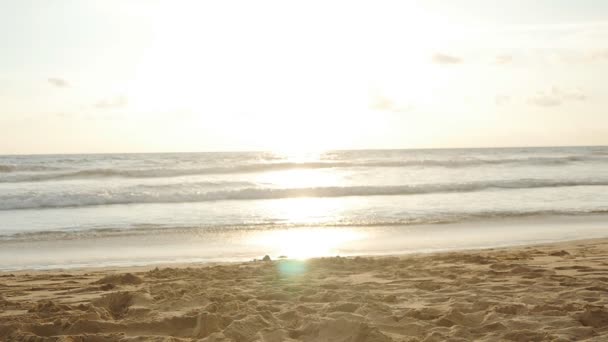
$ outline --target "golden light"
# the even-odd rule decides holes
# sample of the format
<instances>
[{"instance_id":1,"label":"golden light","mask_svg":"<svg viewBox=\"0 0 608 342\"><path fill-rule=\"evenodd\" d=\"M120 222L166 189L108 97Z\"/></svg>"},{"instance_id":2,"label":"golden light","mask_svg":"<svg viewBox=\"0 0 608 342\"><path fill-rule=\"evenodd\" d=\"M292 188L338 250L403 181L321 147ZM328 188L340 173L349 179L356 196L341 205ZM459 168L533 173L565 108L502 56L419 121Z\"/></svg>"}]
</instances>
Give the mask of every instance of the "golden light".
<instances>
[{"instance_id":1,"label":"golden light","mask_svg":"<svg viewBox=\"0 0 608 342\"><path fill-rule=\"evenodd\" d=\"M291 196L301 195L302 197L283 198L277 201L260 201L258 210L265 212L267 216L288 226L299 227L285 230L260 232L249 242L262 250L271 251L280 255L299 259L340 254L340 250L346 243L363 238L361 234L351 230L326 227L322 227L325 222L339 222L344 203L328 198L306 197L313 196L317 187L324 187L341 186L341 178L329 169L319 168L309 169L305 168L262 173L255 180L260 183L265 183L281 189L289 189L295 193ZM321 152L291 152L287 154L277 153L291 163L321 162ZM305 228L301 226L318 226L314 228Z\"/></svg>"},{"instance_id":2,"label":"golden light","mask_svg":"<svg viewBox=\"0 0 608 342\"><path fill-rule=\"evenodd\" d=\"M264 232L251 239L250 243L264 250L272 250L277 251L279 257L281 255L293 259L305 259L315 257L331 256L340 255L342 249L350 242L356 241L365 238L364 233L346 229L330 228L313 228L309 229L299 228L298 229Z\"/></svg>"},{"instance_id":3,"label":"golden light","mask_svg":"<svg viewBox=\"0 0 608 342\"><path fill-rule=\"evenodd\" d=\"M276 186L285 189L320 187L333 186L339 186L340 178L335 174L323 169L295 169L293 170L289 170L263 173L256 177L256 182Z\"/></svg>"},{"instance_id":4,"label":"golden light","mask_svg":"<svg viewBox=\"0 0 608 342\"><path fill-rule=\"evenodd\" d=\"M279 201L269 201L262 204L264 207L260 209L266 212L268 216L274 219L280 220L287 224L298 225L305 224L309 225L314 224L321 224L329 219L334 222L338 221L342 207L342 202L336 201L323 201L316 198L311 198L304 197L300 198L283 199Z\"/></svg>"}]
</instances>

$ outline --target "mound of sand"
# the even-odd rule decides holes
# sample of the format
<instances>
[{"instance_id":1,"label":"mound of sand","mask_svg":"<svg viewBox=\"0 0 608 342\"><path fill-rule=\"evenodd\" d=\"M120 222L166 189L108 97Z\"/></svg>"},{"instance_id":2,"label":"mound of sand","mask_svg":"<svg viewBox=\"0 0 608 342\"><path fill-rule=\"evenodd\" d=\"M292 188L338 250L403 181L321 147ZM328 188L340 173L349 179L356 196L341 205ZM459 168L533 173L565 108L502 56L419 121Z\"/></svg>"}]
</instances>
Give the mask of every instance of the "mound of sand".
<instances>
[{"instance_id":1,"label":"mound of sand","mask_svg":"<svg viewBox=\"0 0 608 342\"><path fill-rule=\"evenodd\" d=\"M608 239L531 247L399 257L358 258L328 258L303 261L285 260L213 266L165 268L149 270L132 269L131 273L111 273L101 270L75 271L68 273L39 272L32 274L17 273L14 277L0 277L0 341L235 341L239 342L320 341L380 342L397 341L541 341L608 340Z\"/></svg>"},{"instance_id":2,"label":"mound of sand","mask_svg":"<svg viewBox=\"0 0 608 342\"><path fill-rule=\"evenodd\" d=\"M96 281L92 282L92 284L100 284L123 285L137 285L143 282L141 278L131 273L127 273L123 274L111 274L104 277Z\"/></svg>"}]
</instances>

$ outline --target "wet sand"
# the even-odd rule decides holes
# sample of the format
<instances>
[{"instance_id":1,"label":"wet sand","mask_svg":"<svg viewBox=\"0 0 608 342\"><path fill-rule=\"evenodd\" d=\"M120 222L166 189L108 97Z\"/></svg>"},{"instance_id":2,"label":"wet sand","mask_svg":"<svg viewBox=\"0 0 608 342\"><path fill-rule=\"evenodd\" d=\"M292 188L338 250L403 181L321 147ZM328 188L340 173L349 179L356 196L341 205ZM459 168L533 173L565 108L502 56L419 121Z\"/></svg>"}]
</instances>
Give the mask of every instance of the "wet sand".
<instances>
[{"instance_id":1,"label":"wet sand","mask_svg":"<svg viewBox=\"0 0 608 342\"><path fill-rule=\"evenodd\" d=\"M579 340L602 341L608 338L608 238L532 246L387 257L320 258L306 261L288 260L261 261L215 265L206 264L159 267L84 269L64 271L25 271L0 273L0 340L5 341L435 341L505 340L510 341L566 341Z\"/></svg>"}]
</instances>

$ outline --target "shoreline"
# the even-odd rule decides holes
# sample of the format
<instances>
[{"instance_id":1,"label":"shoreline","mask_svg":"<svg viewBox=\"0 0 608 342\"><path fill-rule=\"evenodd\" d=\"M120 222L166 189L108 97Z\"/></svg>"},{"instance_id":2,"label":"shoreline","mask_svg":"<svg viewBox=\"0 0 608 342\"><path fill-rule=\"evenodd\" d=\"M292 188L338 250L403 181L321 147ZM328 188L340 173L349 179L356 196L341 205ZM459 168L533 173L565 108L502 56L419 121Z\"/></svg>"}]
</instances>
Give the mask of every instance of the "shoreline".
<instances>
[{"instance_id":1,"label":"shoreline","mask_svg":"<svg viewBox=\"0 0 608 342\"><path fill-rule=\"evenodd\" d=\"M4 241L0 243L0 274L21 271L51 271L101 268L106 269L140 267L164 267L182 264L193 265L235 263L259 259L267 254L273 259L283 255L295 259L335 256L396 256L422 253L426 254L483 249L502 248L563 242L594 238L608 238L605 215L529 217L515 219L501 219L451 223L377 227L316 227L288 228L282 229L212 232L208 234L179 230L145 236L133 235L85 239L18 242Z\"/></svg>"},{"instance_id":2,"label":"shoreline","mask_svg":"<svg viewBox=\"0 0 608 342\"><path fill-rule=\"evenodd\" d=\"M175 341L343 341L440 341L448 339L456 341L479 340L541 341L598 340L608 337L608 238L600 238L510 247L390 256L319 258L301 261L289 260L210 264L126 267L0 273L0 339L21 340L38 336L56 340L60 338L96 338L107 341L165 340L169 336Z\"/></svg>"},{"instance_id":3,"label":"shoreline","mask_svg":"<svg viewBox=\"0 0 608 342\"><path fill-rule=\"evenodd\" d=\"M568 246L572 244L603 242L604 239L608 244L608 237L602 237L598 238L591 238L560 240L518 244L510 245L499 245L486 247L457 249L451 249L417 252L392 253L362 254L327 256L318 256L307 258L275 258L271 257L272 262L290 261L305 262L311 260L315 260L333 258L337 257L346 259L361 258L369 258L376 259L389 258L430 257L438 256L449 253L465 253L488 252L506 250L551 247L557 248L561 245ZM163 262L140 265L78 266L73 267L55 268L27 268L11 270L4 270L0 269L0 278L4 275L8 274L49 273L80 273L113 272L126 272L130 273L139 272L146 272L158 268L173 268L177 269L190 268L201 268L219 266L226 266L262 262L264 255L261 255L257 258L245 260L227 261L204 261L182 262Z\"/></svg>"}]
</instances>

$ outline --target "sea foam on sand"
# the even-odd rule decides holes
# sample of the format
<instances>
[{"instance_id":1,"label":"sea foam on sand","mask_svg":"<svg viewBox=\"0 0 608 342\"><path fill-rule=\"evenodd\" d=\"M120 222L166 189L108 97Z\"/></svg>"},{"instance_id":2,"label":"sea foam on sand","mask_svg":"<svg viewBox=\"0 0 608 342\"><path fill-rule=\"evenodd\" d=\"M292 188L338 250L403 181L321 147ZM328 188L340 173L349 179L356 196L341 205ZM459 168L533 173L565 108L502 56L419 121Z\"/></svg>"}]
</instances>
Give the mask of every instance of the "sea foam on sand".
<instances>
[{"instance_id":1,"label":"sea foam on sand","mask_svg":"<svg viewBox=\"0 0 608 342\"><path fill-rule=\"evenodd\" d=\"M335 341L469 341L473 340L542 341L605 340L608 336L608 239L570 242L539 246L394 257L321 258L306 261L286 260L189 267L73 270L66 272L57 271L0 273L0 341Z\"/></svg>"}]
</instances>

